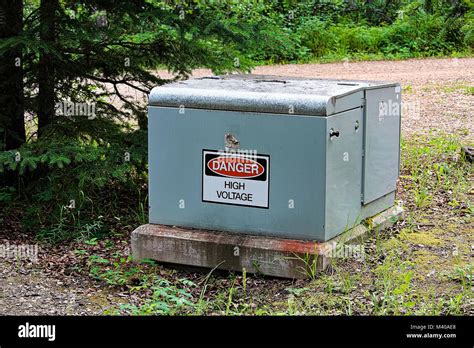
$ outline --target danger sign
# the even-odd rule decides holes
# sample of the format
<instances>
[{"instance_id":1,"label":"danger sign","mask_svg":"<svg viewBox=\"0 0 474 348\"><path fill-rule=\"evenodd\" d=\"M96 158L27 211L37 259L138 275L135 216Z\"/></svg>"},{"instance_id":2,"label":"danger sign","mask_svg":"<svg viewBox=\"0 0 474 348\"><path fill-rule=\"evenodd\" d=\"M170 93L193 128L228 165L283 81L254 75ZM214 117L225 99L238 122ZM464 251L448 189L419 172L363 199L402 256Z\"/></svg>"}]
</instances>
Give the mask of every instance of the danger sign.
<instances>
[{"instance_id":1,"label":"danger sign","mask_svg":"<svg viewBox=\"0 0 474 348\"><path fill-rule=\"evenodd\" d=\"M263 155L252 155L223 152L208 150L203 150L203 158L202 201L207 202L264 208L268 208L269 196L269 156Z\"/></svg>"}]
</instances>

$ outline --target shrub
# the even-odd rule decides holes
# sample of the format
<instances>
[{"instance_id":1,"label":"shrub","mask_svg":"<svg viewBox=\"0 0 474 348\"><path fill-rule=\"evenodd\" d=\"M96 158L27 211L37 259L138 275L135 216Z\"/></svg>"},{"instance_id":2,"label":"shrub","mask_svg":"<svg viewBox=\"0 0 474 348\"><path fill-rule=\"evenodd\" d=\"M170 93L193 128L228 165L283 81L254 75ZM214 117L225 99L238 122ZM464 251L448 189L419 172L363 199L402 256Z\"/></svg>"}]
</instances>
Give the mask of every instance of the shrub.
<instances>
[{"instance_id":1,"label":"shrub","mask_svg":"<svg viewBox=\"0 0 474 348\"><path fill-rule=\"evenodd\" d=\"M474 12L471 12L467 15L466 16L465 21L461 27L460 30L462 34L463 38L463 43L468 49L472 50L474 47Z\"/></svg>"},{"instance_id":2,"label":"shrub","mask_svg":"<svg viewBox=\"0 0 474 348\"><path fill-rule=\"evenodd\" d=\"M16 178L8 183L8 191L2 190L0 196L22 206L21 221L24 229L32 230L44 239L52 241L80 237L89 238L106 232L123 215L132 216L135 209L139 208L141 201L146 199L147 161L146 132L140 131L121 132L116 126L108 125L109 138L92 137L87 134L79 132L77 137L58 135L31 141L16 151L0 152L0 179ZM101 123L100 127L108 127Z\"/></svg>"},{"instance_id":3,"label":"shrub","mask_svg":"<svg viewBox=\"0 0 474 348\"><path fill-rule=\"evenodd\" d=\"M454 49L452 43L446 41L445 32L445 21L443 17L435 16L423 12L419 12L412 16L405 16L395 21L393 25L389 27L383 41L383 46L382 50L386 53L402 54L408 52L413 54L426 55L439 55L447 53Z\"/></svg>"},{"instance_id":4,"label":"shrub","mask_svg":"<svg viewBox=\"0 0 474 348\"><path fill-rule=\"evenodd\" d=\"M311 53L316 56L323 56L335 50L336 46L337 48L338 38L336 34L328 30L328 25L316 18L312 19L309 19L303 22L303 24L299 27L297 32L297 36L301 38L301 43L310 50Z\"/></svg>"},{"instance_id":5,"label":"shrub","mask_svg":"<svg viewBox=\"0 0 474 348\"><path fill-rule=\"evenodd\" d=\"M387 56L405 58L421 56L432 56L447 55L457 51L463 51L472 48L474 39L474 21L470 12L465 17L459 16L455 18L444 17L438 14L430 14L418 8L420 6L410 7L400 13L400 17L390 25L376 26L368 26L364 24L348 22L334 23L323 21L318 17L307 17L302 20L295 32L302 45L308 48L313 56L324 59L330 57L339 59L352 56L367 57L371 55L379 56L383 54Z\"/></svg>"}]
</instances>

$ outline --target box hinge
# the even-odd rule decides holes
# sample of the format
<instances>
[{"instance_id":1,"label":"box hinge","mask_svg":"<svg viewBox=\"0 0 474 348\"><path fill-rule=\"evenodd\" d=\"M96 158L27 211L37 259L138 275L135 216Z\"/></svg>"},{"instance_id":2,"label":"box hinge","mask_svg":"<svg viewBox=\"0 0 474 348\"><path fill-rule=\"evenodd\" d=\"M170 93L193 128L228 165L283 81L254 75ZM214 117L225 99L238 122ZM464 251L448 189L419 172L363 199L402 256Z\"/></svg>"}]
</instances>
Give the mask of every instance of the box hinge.
<instances>
[{"instance_id":1,"label":"box hinge","mask_svg":"<svg viewBox=\"0 0 474 348\"><path fill-rule=\"evenodd\" d=\"M361 101L361 106L365 108L365 107L367 103L367 102L366 98L362 98Z\"/></svg>"}]
</instances>

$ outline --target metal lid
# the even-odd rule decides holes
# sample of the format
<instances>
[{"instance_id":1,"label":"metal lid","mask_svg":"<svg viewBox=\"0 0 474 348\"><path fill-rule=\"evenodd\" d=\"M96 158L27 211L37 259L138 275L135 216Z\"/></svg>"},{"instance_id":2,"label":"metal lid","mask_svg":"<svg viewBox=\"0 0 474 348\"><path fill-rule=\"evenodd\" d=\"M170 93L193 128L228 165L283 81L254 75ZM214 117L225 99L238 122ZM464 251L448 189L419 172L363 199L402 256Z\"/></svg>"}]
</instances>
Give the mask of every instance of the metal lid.
<instances>
[{"instance_id":1,"label":"metal lid","mask_svg":"<svg viewBox=\"0 0 474 348\"><path fill-rule=\"evenodd\" d=\"M231 75L207 77L177 82L162 86L156 87L150 92L149 106L198 108L199 109L219 110L299 115L326 116L349 109L361 106L361 97L355 96L358 92L362 93L366 89L395 86L399 84L387 82L320 79L247 74L245 75ZM337 107L339 103L342 107Z\"/></svg>"}]
</instances>

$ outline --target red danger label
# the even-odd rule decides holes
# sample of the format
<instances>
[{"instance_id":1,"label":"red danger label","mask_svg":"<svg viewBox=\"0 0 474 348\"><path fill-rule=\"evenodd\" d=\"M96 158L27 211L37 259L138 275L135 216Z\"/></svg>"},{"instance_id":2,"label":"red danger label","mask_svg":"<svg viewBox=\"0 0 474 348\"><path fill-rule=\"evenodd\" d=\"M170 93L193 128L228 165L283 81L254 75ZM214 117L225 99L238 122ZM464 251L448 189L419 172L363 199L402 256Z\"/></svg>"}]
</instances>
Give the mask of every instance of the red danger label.
<instances>
[{"instance_id":1,"label":"red danger label","mask_svg":"<svg viewBox=\"0 0 474 348\"><path fill-rule=\"evenodd\" d=\"M270 156L266 155L256 154L251 156L211 150L203 150L202 175L202 201L204 202L244 206L262 208L269 208L269 188Z\"/></svg>"},{"instance_id":2,"label":"red danger label","mask_svg":"<svg viewBox=\"0 0 474 348\"><path fill-rule=\"evenodd\" d=\"M256 161L247 158L237 157L223 156L210 159L207 163L207 167L213 172L221 175L226 177L245 178L251 178L259 176L265 172L265 168L261 164Z\"/></svg>"}]
</instances>

